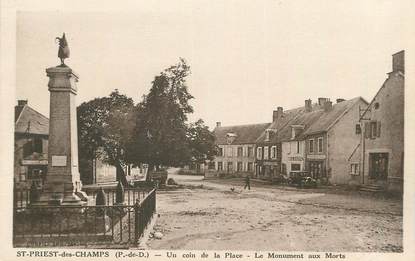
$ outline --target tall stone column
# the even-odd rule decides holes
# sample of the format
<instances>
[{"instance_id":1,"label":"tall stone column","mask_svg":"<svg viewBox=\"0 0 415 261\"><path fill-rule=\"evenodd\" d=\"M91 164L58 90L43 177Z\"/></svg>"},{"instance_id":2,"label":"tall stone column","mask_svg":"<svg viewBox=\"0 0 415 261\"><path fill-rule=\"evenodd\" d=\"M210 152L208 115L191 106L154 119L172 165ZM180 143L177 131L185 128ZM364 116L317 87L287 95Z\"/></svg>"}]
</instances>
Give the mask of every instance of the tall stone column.
<instances>
[{"instance_id":1,"label":"tall stone column","mask_svg":"<svg viewBox=\"0 0 415 261\"><path fill-rule=\"evenodd\" d=\"M75 100L77 93L77 87L78 77L72 69L63 64L59 66L46 69L47 75L50 79L48 84L50 95L50 110L48 160L48 169L44 185L44 189L37 204L44 205L54 204L71 205L81 205L86 203L86 194L81 191L82 186L78 166L78 152L77 129L76 105Z\"/></svg>"}]
</instances>

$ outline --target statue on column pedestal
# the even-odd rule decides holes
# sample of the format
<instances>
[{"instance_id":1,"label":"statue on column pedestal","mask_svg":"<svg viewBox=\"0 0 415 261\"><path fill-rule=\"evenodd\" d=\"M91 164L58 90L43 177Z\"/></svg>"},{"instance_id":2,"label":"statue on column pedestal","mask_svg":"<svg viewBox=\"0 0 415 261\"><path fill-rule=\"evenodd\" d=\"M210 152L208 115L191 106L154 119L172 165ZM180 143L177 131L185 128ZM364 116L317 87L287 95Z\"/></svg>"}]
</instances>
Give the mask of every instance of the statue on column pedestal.
<instances>
[{"instance_id":1,"label":"statue on column pedestal","mask_svg":"<svg viewBox=\"0 0 415 261\"><path fill-rule=\"evenodd\" d=\"M70 52L67 41L65 35L65 33L63 33L63 35L61 38L57 37L54 39L57 40L59 45L58 56L60 58L61 62L61 66L66 66L64 63L64 59L69 58L70 54Z\"/></svg>"}]
</instances>

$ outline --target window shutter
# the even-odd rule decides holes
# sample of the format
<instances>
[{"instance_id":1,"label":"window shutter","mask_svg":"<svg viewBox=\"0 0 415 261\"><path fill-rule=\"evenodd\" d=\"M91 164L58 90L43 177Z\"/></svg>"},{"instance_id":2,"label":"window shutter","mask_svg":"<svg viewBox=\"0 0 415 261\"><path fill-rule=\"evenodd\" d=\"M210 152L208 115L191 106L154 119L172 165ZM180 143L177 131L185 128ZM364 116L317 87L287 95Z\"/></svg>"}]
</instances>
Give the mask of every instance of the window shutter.
<instances>
[{"instance_id":1,"label":"window shutter","mask_svg":"<svg viewBox=\"0 0 415 261\"><path fill-rule=\"evenodd\" d=\"M360 124L356 124L355 134L361 134L361 128Z\"/></svg>"},{"instance_id":2,"label":"window shutter","mask_svg":"<svg viewBox=\"0 0 415 261\"><path fill-rule=\"evenodd\" d=\"M381 123L379 120L377 123L377 137L380 137L381 129Z\"/></svg>"},{"instance_id":3,"label":"window shutter","mask_svg":"<svg viewBox=\"0 0 415 261\"><path fill-rule=\"evenodd\" d=\"M376 121L372 121L371 124L371 130L372 128L371 133L371 138L373 139L377 137L377 123Z\"/></svg>"},{"instance_id":4,"label":"window shutter","mask_svg":"<svg viewBox=\"0 0 415 261\"><path fill-rule=\"evenodd\" d=\"M365 138L370 138L370 132L371 132L370 128L370 124L369 122L365 122L364 127L365 125L364 130Z\"/></svg>"}]
</instances>

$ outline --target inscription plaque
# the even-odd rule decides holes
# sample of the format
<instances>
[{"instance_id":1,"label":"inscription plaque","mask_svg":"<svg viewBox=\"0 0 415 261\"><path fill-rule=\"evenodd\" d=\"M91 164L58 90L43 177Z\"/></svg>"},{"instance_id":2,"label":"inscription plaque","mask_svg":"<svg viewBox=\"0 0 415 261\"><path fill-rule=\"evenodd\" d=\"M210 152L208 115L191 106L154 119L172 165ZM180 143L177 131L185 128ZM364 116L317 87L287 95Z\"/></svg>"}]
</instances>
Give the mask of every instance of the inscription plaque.
<instances>
[{"instance_id":1,"label":"inscription plaque","mask_svg":"<svg viewBox=\"0 0 415 261\"><path fill-rule=\"evenodd\" d=\"M67 156L59 156L53 155L52 158L52 166L57 166L55 167L63 166L67 166Z\"/></svg>"}]
</instances>

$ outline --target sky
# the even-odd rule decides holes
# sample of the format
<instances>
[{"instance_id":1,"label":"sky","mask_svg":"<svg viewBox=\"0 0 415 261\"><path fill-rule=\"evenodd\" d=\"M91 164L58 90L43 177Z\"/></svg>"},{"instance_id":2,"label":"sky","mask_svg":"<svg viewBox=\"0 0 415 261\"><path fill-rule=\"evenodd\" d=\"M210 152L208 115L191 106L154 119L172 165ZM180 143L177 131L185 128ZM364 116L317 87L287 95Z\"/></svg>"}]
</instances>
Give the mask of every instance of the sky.
<instances>
[{"instance_id":1,"label":"sky","mask_svg":"<svg viewBox=\"0 0 415 261\"><path fill-rule=\"evenodd\" d=\"M288 109L304 105L305 98L316 101L318 97L339 98L349 99L360 96L370 102L391 70L392 54L404 49L405 35L408 31L407 22L401 18L406 6L390 1L285 1L281 0L243 1L146 1L132 7L119 5L114 1L106 1L103 7L80 7L79 1L74 1L72 6L62 4L57 7L45 9L23 8L17 11L16 28L16 99L28 99L29 105L45 115L49 116L49 94L45 69L59 64L55 39L65 31L71 53L66 62L79 76L77 104L96 98L106 96L115 89L139 102L144 94L148 93L154 77L166 68L178 62L180 57L187 60L192 73L187 80L189 91L195 98L192 102L195 112L190 117L191 122L202 118L208 126L214 127L216 122L221 122L223 126L232 125L271 122L272 112L279 106Z\"/></svg>"}]
</instances>

